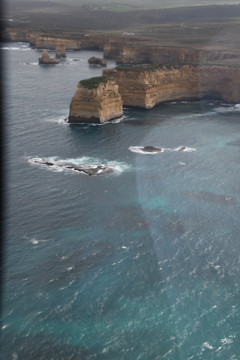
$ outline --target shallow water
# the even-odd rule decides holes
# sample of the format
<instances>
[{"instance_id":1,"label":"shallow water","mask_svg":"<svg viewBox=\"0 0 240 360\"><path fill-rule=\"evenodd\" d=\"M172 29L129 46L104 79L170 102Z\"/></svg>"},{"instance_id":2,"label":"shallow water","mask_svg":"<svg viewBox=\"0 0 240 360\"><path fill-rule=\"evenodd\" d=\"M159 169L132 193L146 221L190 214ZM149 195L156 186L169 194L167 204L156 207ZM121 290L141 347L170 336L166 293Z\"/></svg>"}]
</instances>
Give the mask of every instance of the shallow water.
<instances>
[{"instance_id":1,"label":"shallow water","mask_svg":"<svg viewBox=\"0 0 240 360\"><path fill-rule=\"evenodd\" d=\"M162 104L150 110L124 109L124 117L119 121L99 126L65 124L70 102L80 79L101 75L101 68L88 67L87 58L102 55L92 51L68 52L67 60L54 67L38 66L38 58L41 53L22 43L4 44L2 51L5 64L6 126L6 191L7 195L2 327L2 359L66 359L187 360L238 359L240 350L239 327L240 253L239 230L239 180L240 120L239 105L207 101ZM74 164L106 164L115 170L110 174L92 177L56 166L52 168L32 162L35 158ZM165 150L154 154L137 151L146 146L154 146ZM182 146L193 151L177 151ZM114 67L114 61L108 61L108 67Z\"/></svg>"}]
</instances>

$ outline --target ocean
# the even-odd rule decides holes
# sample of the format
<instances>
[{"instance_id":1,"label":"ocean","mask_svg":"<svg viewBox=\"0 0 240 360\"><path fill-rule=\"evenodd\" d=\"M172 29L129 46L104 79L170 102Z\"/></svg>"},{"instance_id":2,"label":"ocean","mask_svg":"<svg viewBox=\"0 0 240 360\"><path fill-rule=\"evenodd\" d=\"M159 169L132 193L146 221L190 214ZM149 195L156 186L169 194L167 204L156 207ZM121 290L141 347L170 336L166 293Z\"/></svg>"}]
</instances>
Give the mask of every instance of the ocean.
<instances>
[{"instance_id":1,"label":"ocean","mask_svg":"<svg viewBox=\"0 0 240 360\"><path fill-rule=\"evenodd\" d=\"M92 56L102 56L102 52L88 51L67 52L67 59L54 66L38 66L38 60L42 52L32 49L26 43L4 43L1 50L4 62L5 120L5 190L6 196L4 249L3 296L1 331L1 360L8 360L192 360L240 360L240 226L239 217L240 193L240 104L229 104L213 100L172 102L159 105L149 111L125 107L122 119L102 125L66 124L70 104L79 80L101 75L102 68L88 66L87 59ZM83 164L94 166L102 163L111 169L111 173L92 176L61 166L65 163L75 165ZM162 150L154 152L145 151L144 146L155 146ZM114 61L108 60L108 68L115 66ZM43 161L52 162L53 166L44 166Z\"/></svg>"}]
</instances>

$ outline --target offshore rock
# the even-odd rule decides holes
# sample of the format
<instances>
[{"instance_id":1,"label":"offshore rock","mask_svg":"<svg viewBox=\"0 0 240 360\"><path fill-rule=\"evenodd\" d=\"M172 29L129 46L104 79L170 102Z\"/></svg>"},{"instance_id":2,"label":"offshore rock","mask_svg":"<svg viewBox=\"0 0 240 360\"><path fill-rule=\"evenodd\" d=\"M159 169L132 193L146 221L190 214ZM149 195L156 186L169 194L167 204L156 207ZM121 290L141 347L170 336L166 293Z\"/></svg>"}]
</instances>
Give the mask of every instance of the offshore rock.
<instances>
[{"instance_id":1,"label":"offshore rock","mask_svg":"<svg viewBox=\"0 0 240 360\"><path fill-rule=\"evenodd\" d=\"M114 79L110 78L106 76L102 76L80 81L77 89L71 103L69 115L68 122L73 123L103 123L115 118L121 117L123 113L123 107L121 95L119 94L118 89L119 88Z\"/></svg>"},{"instance_id":2,"label":"offshore rock","mask_svg":"<svg viewBox=\"0 0 240 360\"><path fill-rule=\"evenodd\" d=\"M60 62L54 58L51 58L48 53L47 50L43 50L42 52L42 56L43 57L39 58L39 64L46 64L48 65L57 64Z\"/></svg>"},{"instance_id":3,"label":"offshore rock","mask_svg":"<svg viewBox=\"0 0 240 360\"><path fill-rule=\"evenodd\" d=\"M239 86L240 76L240 67L233 67L217 65L208 65L198 66L194 65L176 66L146 65L139 66L120 66L114 69L107 69L103 71L103 75L110 76L114 78L119 87L119 91L122 97L123 104L127 106L134 106L149 109L162 102L171 101L199 99L206 97L218 98L227 102L240 103L240 90Z\"/></svg>"},{"instance_id":4,"label":"offshore rock","mask_svg":"<svg viewBox=\"0 0 240 360\"><path fill-rule=\"evenodd\" d=\"M56 45L56 58L66 58L66 45L64 43L60 42L59 41Z\"/></svg>"},{"instance_id":5,"label":"offshore rock","mask_svg":"<svg viewBox=\"0 0 240 360\"><path fill-rule=\"evenodd\" d=\"M88 63L91 65L93 65L106 66L107 64L106 60L102 58L92 57L88 59Z\"/></svg>"},{"instance_id":6,"label":"offshore rock","mask_svg":"<svg viewBox=\"0 0 240 360\"><path fill-rule=\"evenodd\" d=\"M76 165L69 162L55 161L53 160L51 161L47 159L41 158L35 158L30 161L34 164L45 165L49 167L62 168L66 170L72 170L76 172L82 173L87 175L92 176L104 175L113 173L113 169L112 167L107 165L108 164L80 164Z\"/></svg>"}]
</instances>

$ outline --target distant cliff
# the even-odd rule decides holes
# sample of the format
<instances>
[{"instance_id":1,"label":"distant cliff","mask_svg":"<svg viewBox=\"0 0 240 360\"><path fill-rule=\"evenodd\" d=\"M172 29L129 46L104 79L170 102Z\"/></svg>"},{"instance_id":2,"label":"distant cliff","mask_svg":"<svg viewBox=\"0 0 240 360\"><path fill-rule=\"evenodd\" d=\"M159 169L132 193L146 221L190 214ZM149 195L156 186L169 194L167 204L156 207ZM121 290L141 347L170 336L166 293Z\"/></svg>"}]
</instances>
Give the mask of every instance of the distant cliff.
<instances>
[{"instance_id":1,"label":"distant cliff","mask_svg":"<svg viewBox=\"0 0 240 360\"><path fill-rule=\"evenodd\" d=\"M122 64L178 64L182 65L191 64L218 64L237 65L240 61L240 51L235 50L215 49L203 49L200 47L196 49L180 46L163 46L158 41L153 43L139 37L109 36L102 34L97 35L93 34L60 34L53 31L48 33L12 28L4 28L2 36L3 41L22 41L29 42L33 48L42 49L55 50L56 46L59 42L65 46L66 50L100 50L104 52L104 58L116 59L117 63Z\"/></svg>"},{"instance_id":2,"label":"distant cliff","mask_svg":"<svg viewBox=\"0 0 240 360\"><path fill-rule=\"evenodd\" d=\"M115 38L111 38L104 46L104 57L109 58L116 59L118 64L178 64L182 65L189 64L205 64L216 63L221 64L226 63L226 61L238 60L240 63L240 51L219 50L205 49L196 49L180 47L162 46L159 44L147 44L136 39L136 41L125 41Z\"/></svg>"},{"instance_id":3,"label":"distant cliff","mask_svg":"<svg viewBox=\"0 0 240 360\"><path fill-rule=\"evenodd\" d=\"M77 89L71 103L69 115L68 122L73 123L103 123L112 119L122 116L123 112L123 106L121 97L118 91L118 86L114 80L106 76L102 76L80 81Z\"/></svg>"},{"instance_id":4,"label":"distant cliff","mask_svg":"<svg viewBox=\"0 0 240 360\"><path fill-rule=\"evenodd\" d=\"M240 67L235 67L211 65L198 66L194 65L174 66L143 65L141 66L120 66L114 69L107 69L103 71L103 75L113 77L119 86L119 91L122 97L123 104L127 106L135 106L149 109L162 102L166 101L192 99L199 99L207 96L209 97L220 98L228 102L240 102Z\"/></svg>"}]
</instances>

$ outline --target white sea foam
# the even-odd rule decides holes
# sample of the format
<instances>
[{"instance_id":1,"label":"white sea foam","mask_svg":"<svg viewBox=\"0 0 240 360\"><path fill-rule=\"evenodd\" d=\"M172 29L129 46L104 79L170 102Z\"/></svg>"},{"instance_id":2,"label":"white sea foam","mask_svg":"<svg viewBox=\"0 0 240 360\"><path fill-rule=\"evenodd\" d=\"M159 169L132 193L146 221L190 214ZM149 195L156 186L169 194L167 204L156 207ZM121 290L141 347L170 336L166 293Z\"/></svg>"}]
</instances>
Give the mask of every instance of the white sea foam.
<instances>
[{"instance_id":1,"label":"white sea foam","mask_svg":"<svg viewBox=\"0 0 240 360\"><path fill-rule=\"evenodd\" d=\"M67 114L65 115L57 116L46 118L45 121L50 122L57 123L61 125L69 125L69 122L68 124L67 119L68 115Z\"/></svg>"},{"instance_id":2,"label":"white sea foam","mask_svg":"<svg viewBox=\"0 0 240 360\"><path fill-rule=\"evenodd\" d=\"M22 62L23 65L27 65L30 66L28 65L35 66L39 65L39 63L37 62Z\"/></svg>"},{"instance_id":3,"label":"white sea foam","mask_svg":"<svg viewBox=\"0 0 240 360\"><path fill-rule=\"evenodd\" d=\"M79 125L94 126L104 126L113 124L117 124L121 122L122 121L128 117L124 115L123 116L109 121L107 121L103 123L77 123L75 124L71 123L71 125L76 125L81 124Z\"/></svg>"},{"instance_id":4,"label":"white sea foam","mask_svg":"<svg viewBox=\"0 0 240 360\"><path fill-rule=\"evenodd\" d=\"M235 112L239 112L240 110L240 104L236 104L232 106L226 105L228 106L222 106L214 108L213 110L218 113L224 113Z\"/></svg>"},{"instance_id":5,"label":"white sea foam","mask_svg":"<svg viewBox=\"0 0 240 360\"><path fill-rule=\"evenodd\" d=\"M0 20L3 21L7 21L12 22L14 20L11 18L5 18L7 19L1 18Z\"/></svg>"},{"instance_id":6,"label":"white sea foam","mask_svg":"<svg viewBox=\"0 0 240 360\"><path fill-rule=\"evenodd\" d=\"M33 238L34 239L30 239L30 241L33 245L37 245L39 242L37 239Z\"/></svg>"},{"instance_id":7,"label":"white sea foam","mask_svg":"<svg viewBox=\"0 0 240 360\"><path fill-rule=\"evenodd\" d=\"M175 147L174 151L181 152L192 152L197 150L194 148L192 148L184 146L180 146L176 148Z\"/></svg>"},{"instance_id":8,"label":"white sea foam","mask_svg":"<svg viewBox=\"0 0 240 360\"><path fill-rule=\"evenodd\" d=\"M34 245L38 245L39 243L43 243L47 242L47 240L41 239L37 239L34 235L33 237L25 236L23 237L32 244Z\"/></svg>"},{"instance_id":9,"label":"white sea foam","mask_svg":"<svg viewBox=\"0 0 240 360\"><path fill-rule=\"evenodd\" d=\"M221 343L224 345L233 343L233 340L232 340L228 338L223 338L222 340L221 338Z\"/></svg>"},{"instance_id":10,"label":"white sea foam","mask_svg":"<svg viewBox=\"0 0 240 360\"><path fill-rule=\"evenodd\" d=\"M20 51L18 50L25 51L30 51L31 49L29 46L25 45L19 47L13 46L9 46L11 47L4 46L0 48L3 50L9 50Z\"/></svg>"},{"instance_id":11,"label":"white sea foam","mask_svg":"<svg viewBox=\"0 0 240 360\"><path fill-rule=\"evenodd\" d=\"M203 348L208 348L206 349L214 350L214 347L207 342L204 342L202 345Z\"/></svg>"}]
</instances>

